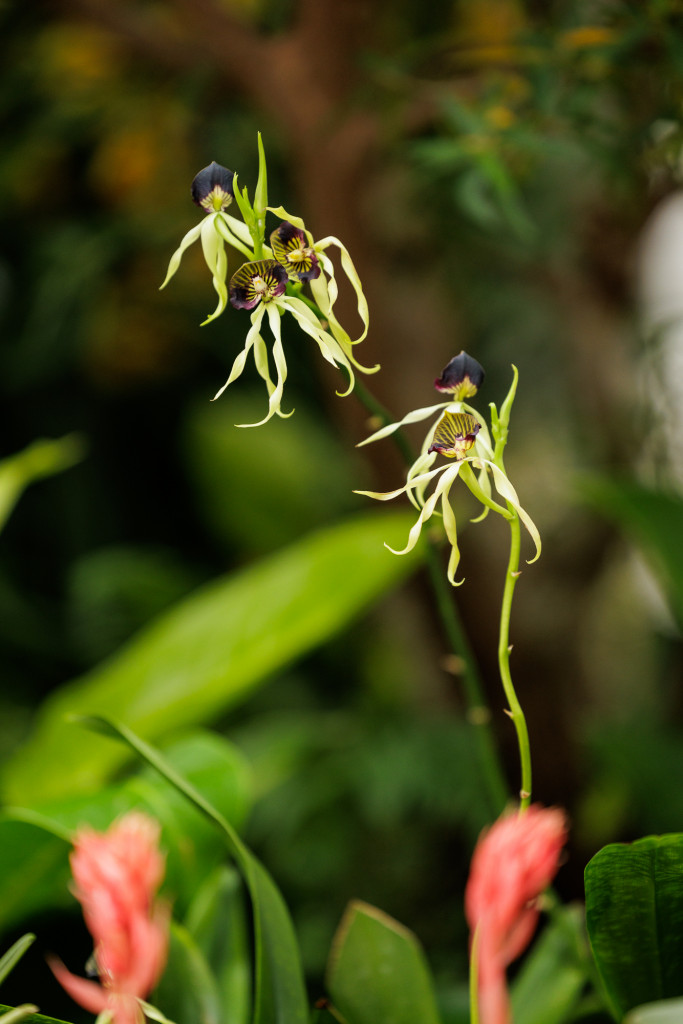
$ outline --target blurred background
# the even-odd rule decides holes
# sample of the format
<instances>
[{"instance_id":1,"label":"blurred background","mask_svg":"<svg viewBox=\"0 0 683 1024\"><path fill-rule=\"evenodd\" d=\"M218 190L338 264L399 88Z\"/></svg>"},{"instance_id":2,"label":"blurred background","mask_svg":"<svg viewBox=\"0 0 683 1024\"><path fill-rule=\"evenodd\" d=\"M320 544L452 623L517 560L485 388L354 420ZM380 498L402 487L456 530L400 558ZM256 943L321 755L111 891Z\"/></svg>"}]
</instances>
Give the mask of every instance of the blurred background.
<instances>
[{"instance_id":1,"label":"blurred background","mask_svg":"<svg viewBox=\"0 0 683 1024\"><path fill-rule=\"evenodd\" d=\"M544 555L520 578L513 617L513 673L530 727L537 799L567 806L573 825L571 855L557 883L564 897L580 899L585 861L605 842L683 829L683 532L682 361L683 263L683 12L679 0L344 0L111 0L42 0L1 6L0 292L2 456L12 456L36 440L77 434L84 448L79 462L27 489L0 538L0 750L9 765L32 734L36 710L50 692L94 669L148 624L220 574L244 571L328 524L377 510L351 490L395 488L404 470L389 443L355 451L369 426L357 399L336 397L339 380L297 331L285 338L290 369L285 402L297 415L250 432L232 426L264 415L264 396L251 370L212 406L245 335L245 317L233 310L199 330L214 298L200 251L190 249L171 285L159 293L169 257L199 216L188 190L197 171L215 159L255 186L259 129L268 155L270 202L301 214L316 238L338 234L352 253L370 304L371 329L358 358L383 367L367 384L397 417L438 400L431 384L451 357L466 348L488 373L476 405L503 401L515 363L521 373L507 458L508 473L543 535ZM243 750L253 769L255 803L244 833L284 890L299 930L313 993L318 992L329 940L348 899L359 895L415 929L440 975L462 981L467 967L462 891L473 840L488 817L457 680L428 584L418 566L411 578L299 657L202 716ZM513 792L519 772L513 731L504 715L494 656L506 554L505 524L489 521L462 529L464 585L454 593L493 709L492 723ZM64 915L23 923L50 936L68 934ZM352 296L341 292L342 322L357 323Z\"/></svg>"}]
</instances>

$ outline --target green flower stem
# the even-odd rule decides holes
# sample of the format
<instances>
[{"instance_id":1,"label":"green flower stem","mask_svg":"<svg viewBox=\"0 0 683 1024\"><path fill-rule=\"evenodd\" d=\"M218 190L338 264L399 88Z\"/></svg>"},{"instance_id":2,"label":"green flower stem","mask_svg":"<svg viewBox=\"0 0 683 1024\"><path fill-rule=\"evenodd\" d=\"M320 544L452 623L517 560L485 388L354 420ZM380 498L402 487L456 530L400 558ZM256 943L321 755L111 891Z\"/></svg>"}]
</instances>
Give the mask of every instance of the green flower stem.
<instances>
[{"instance_id":1,"label":"green flower stem","mask_svg":"<svg viewBox=\"0 0 683 1024\"><path fill-rule=\"evenodd\" d=\"M510 554L506 575L501 610L498 655L499 670L503 687L509 706L509 713L515 727L519 748L521 767L520 810L524 810L530 805L532 786L532 775L529 739L525 717L515 691L510 672L510 650L509 635L512 600L517 579L520 574L519 566L521 542L521 531L519 518L516 513L510 521Z\"/></svg>"},{"instance_id":2,"label":"green flower stem","mask_svg":"<svg viewBox=\"0 0 683 1024\"><path fill-rule=\"evenodd\" d=\"M453 651L462 661L461 677L465 694L468 721L475 727L475 736L478 747L480 763L486 784L491 815L496 818L503 810L508 798L508 790L497 749L490 730L490 716L475 658L468 641L450 586L446 581L440 559L438 546L430 539L426 546L426 561L430 581L435 597L437 609L446 636ZM381 403L357 379L354 392L367 411L386 425L394 420ZM391 438L407 465L414 463L415 455L403 432L399 429L392 434Z\"/></svg>"}]
</instances>

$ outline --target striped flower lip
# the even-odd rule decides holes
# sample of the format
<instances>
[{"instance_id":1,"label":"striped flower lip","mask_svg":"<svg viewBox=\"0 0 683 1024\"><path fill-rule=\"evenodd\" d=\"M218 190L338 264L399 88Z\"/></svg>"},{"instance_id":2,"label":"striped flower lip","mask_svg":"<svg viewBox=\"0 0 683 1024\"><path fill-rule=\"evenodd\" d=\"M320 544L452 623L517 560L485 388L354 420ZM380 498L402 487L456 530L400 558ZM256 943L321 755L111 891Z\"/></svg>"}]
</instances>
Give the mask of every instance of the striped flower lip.
<instances>
[{"instance_id":1,"label":"striped flower lip","mask_svg":"<svg viewBox=\"0 0 683 1024\"><path fill-rule=\"evenodd\" d=\"M224 210L232 201L234 196L233 183L234 176L233 172L214 161L196 175L192 183L191 192L193 201L207 212L212 213Z\"/></svg>"},{"instance_id":2,"label":"striped flower lip","mask_svg":"<svg viewBox=\"0 0 683 1024\"><path fill-rule=\"evenodd\" d=\"M462 460L466 454L473 446L481 425L472 415L461 413L454 413L446 411L437 425L435 430L433 443L428 449L428 454L434 452L456 460Z\"/></svg>"},{"instance_id":3,"label":"striped flower lip","mask_svg":"<svg viewBox=\"0 0 683 1024\"><path fill-rule=\"evenodd\" d=\"M229 299L234 308L254 309L261 301L266 303L285 293L288 278L286 270L275 260L264 260L245 263L233 276L229 285Z\"/></svg>"},{"instance_id":4,"label":"striped flower lip","mask_svg":"<svg viewBox=\"0 0 683 1024\"><path fill-rule=\"evenodd\" d=\"M441 392L452 394L454 399L459 401L474 396L482 385L485 375L482 366L472 357L462 350L459 355L450 360L442 372L441 377L434 381L434 387Z\"/></svg>"},{"instance_id":5,"label":"striped flower lip","mask_svg":"<svg viewBox=\"0 0 683 1024\"><path fill-rule=\"evenodd\" d=\"M313 248L308 245L304 231L296 227L288 221L283 221L278 228L271 233L270 242L274 257L286 270L289 277L302 281L307 281L318 278L320 274L320 270L318 258Z\"/></svg>"}]
</instances>

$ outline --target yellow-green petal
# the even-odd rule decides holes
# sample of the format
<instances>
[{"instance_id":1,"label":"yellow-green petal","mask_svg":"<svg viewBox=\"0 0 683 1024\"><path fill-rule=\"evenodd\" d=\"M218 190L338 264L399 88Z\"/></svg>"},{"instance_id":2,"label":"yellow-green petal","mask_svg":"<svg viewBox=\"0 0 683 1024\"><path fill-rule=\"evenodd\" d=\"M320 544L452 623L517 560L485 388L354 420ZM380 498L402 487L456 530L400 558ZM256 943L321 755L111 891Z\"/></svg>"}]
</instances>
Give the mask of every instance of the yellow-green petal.
<instances>
[{"instance_id":1,"label":"yellow-green petal","mask_svg":"<svg viewBox=\"0 0 683 1024\"><path fill-rule=\"evenodd\" d=\"M186 233L177 249L172 256L169 263L167 274L164 281L160 287L160 290L164 288L176 272L180 264L184 252L199 238L202 228L204 222L202 221Z\"/></svg>"}]
</instances>

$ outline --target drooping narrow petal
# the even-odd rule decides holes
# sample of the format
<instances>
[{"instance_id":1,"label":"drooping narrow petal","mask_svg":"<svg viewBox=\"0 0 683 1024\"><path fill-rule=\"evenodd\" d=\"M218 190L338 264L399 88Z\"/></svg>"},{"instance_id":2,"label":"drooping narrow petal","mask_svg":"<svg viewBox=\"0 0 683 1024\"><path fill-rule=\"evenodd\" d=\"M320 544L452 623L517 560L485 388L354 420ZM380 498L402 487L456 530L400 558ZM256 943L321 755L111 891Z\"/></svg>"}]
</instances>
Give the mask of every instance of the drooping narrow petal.
<instances>
[{"instance_id":1,"label":"drooping narrow petal","mask_svg":"<svg viewBox=\"0 0 683 1024\"><path fill-rule=\"evenodd\" d=\"M526 561L531 565L541 555L541 540L539 531L532 519L521 505L516 492L506 475L493 463L488 463L492 471L494 483L499 494L513 506L534 542L536 552L533 558Z\"/></svg>"},{"instance_id":2,"label":"drooping narrow petal","mask_svg":"<svg viewBox=\"0 0 683 1024\"><path fill-rule=\"evenodd\" d=\"M237 356L234 361L228 378L226 382L215 395L212 401L214 401L220 397L230 384L240 376L244 369L248 355L256 340L259 335L261 323L264 315L265 309L265 305L259 305L254 311L251 316L251 326L246 338L244 348Z\"/></svg>"},{"instance_id":3,"label":"drooping narrow petal","mask_svg":"<svg viewBox=\"0 0 683 1024\"><path fill-rule=\"evenodd\" d=\"M429 481L428 471L437 459L436 453L423 452L415 461L408 470L406 481L406 493L413 506L419 511L424 504L426 491ZM418 477L420 482L414 485Z\"/></svg>"},{"instance_id":4,"label":"drooping narrow petal","mask_svg":"<svg viewBox=\"0 0 683 1024\"><path fill-rule=\"evenodd\" d=\"M201 226L201 240L205 261L212 275L212 282L219 298L217 308L203 322L202 326L213 320L221 314L226 307L228 299L228 291L226 283L227 269L227 260L223 238L219 234L216 228L216 223L217 214L212 214L204 220Z\"/></svg>"},{"instance_id":5,"label":"drooping narrow petal","mask_svg":"<svg viewBox=\"0 0 683 1024\"><path fill-rule=\"evenodd\" d=\"M409 532L408 542L405 548L401 550L394 549L385 543L386 547L395 554L399 555L406 554L414 548L420 536L423 525L431 516L434 512L435 507L442 494L447 494L458 475L461 463L456 464L446 467L435 489L426 501L416 522Z\"/></svg>"},{"instance_id":6,"label":"drooping narrow petal","mask_svg":"<svg viewBox=\"0 0 683 1024\"><path fill-rule=\"evenodd\" d=\"M290 311L294 316L302 330L315 340L324 358L334 366L343 366L349 374L349 385L345 392L338 391L337 394L344 398L352 391L355 384L355 377L350 360L342 348L332 336L322 328L318 319L309 307L299 299L293 296L287 296L280 300L280 305Z\"/></svg>"},{"instance_id":7,"label":"drooping narrow petal","mask_svg":"<svg viewBox=\"0 0 683 1024\"><path fill-rule=\"evenodd\" d=\"M456 517L451 504L450 499L449 491L447 490L442 493L442 514L445 532L451 548L447 569L447 577L452 586L459 586L464 580L464 579L457 583L455 579L455 573L459 564L460 558L460 554L457 537L457 528Z\"/></svg>"},{"instance_id":8,"label":"drooping narrow petal","mask_svg":"<svg viewBox=\"0 0 683 1024\"><path fill-rule=\"evenodd\" d=\"M182 240L178 248L171 257L165 279L159 290L164 289L178 269L184 252L200 237L203 221L188 231Z\"/></svg>"},{"instance_id":9,"label":"drooping narrow petal","mask_svg":"<svg viewBox=\"0 0 683 1024\"><path fill-rule=\"evenodd\" d=\"M409 413L400 420L394 423L384 426L357 444L356 447L360 447L389 436L395 431L405 425L415 423L428 418L436 412L440 411L447 407L448 403L440 403L440 404L422 408L413 411Z\"/></svg>"},{"instance_id":10,"label":"drooping narrow petal","mask_svg":"<svg viewBox=\"0 0 683 1024\"><path fill-rule=\"evenodd\" d=\"M358 312L364 327L361 335L351 344L358 344L366 337L369 327L369 314L367 301L365 297L360 279L350 255L347 249L339 239L333 236L329 236L316 242L315 249L320 252L332 245L337 246L340 252L342 267L355 292ZM333 274L330 279L330 297L332 307L336 299L336 284Z\"/></svg>"},{"instance_id":11,"label":"drooping narrow petal","mask_svg":"<svg viewBox=\"0 0 683 1024\"><path fill-rule=\"evenodd\" d=\"M274 304L267 304L266 309L271 331L274 337L273 352L273 359L275 364L277 377L275 388L269 398L269 404L267 416L252 426L259 426L271 419L273 415L277 413L283 415L280 411L280 405L287 373L287 367L281 337L281 331L280 312Z\"/></svg>"}]
</instances>

